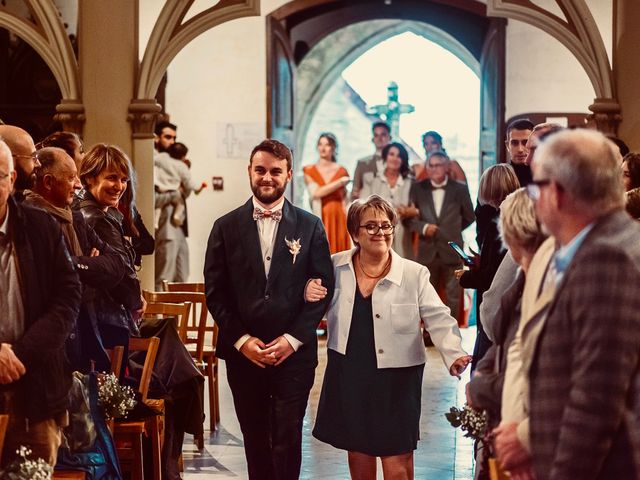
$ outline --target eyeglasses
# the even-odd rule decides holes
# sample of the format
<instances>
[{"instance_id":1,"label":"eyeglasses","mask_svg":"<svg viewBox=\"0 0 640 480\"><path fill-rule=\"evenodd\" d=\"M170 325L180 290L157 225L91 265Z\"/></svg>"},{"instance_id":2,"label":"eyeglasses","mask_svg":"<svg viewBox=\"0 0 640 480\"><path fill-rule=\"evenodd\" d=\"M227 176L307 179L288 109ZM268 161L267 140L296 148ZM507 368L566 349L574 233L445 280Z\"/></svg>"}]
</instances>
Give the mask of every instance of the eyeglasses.
<instances>
[{"instance_id":1,"label":"eyeglasses","mask_svg":"<svg viewBox=\"0 0 640 480\"><path fill-rule=\"evenodd\" d=\"M383 235L390 235L394 232L395 226L389 223L379 224L372 223L368 223L364 225L359 225L360 228L364 228L369 235L377 235L381 230Z\"/></svg>"},{"instance_id":2,"label":"eyeglasses","mask_svg":"<svg viewBox=\"0 0 640 480\"><path fill-rule=\"evenodd\" d=\"M29 155L25 154L16 154L12 152L12 156L15 158L20 158L20 157L24 158L28 158L32 160L34 163L38 163L39 162L39 158L37 152L35 152Z\"/></svg>"},{"instance_id":3,"label":"eyeglasses","mask_svg":"<svg viewBox=\"0 0 640 480\"><path fill-rule=\"evenodd\" d=\"M536 201L540 198L541 188L543 186L549 185L553 181L549 179L541 179L539 180L534 180L526 186L528 195L532 200Z\"/></svg>"}]
</instances>

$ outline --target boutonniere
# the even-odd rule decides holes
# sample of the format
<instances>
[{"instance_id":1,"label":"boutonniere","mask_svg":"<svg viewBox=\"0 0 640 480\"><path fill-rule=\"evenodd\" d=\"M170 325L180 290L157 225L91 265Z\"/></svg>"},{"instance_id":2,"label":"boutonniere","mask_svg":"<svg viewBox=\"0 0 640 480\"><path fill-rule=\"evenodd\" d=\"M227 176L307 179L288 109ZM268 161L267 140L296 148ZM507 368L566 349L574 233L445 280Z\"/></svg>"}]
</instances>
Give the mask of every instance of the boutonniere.
<instances>
[{"instance_id":1,"label":"boutonniere","mask_svg":"<svg viewBox=\"0 0 640 480\"><path fill-rule=\"evenodd\" d=\"M293 257L293 259L292 263L295 264L296 258L301 249L301 245L300 240L301 239L289 240L285 237L285 242L289 248L289 250Z\"/></svg>"}]
</instances>

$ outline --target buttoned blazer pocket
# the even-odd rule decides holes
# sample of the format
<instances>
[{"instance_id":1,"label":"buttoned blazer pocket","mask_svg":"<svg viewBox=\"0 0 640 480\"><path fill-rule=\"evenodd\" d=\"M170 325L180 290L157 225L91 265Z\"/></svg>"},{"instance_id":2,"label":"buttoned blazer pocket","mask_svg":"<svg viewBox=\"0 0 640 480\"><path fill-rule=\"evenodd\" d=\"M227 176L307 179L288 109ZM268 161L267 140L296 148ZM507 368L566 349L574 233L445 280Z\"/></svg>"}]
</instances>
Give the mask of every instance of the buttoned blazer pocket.
<instances>
[{"instance_id":1,"label":"buttoned blazer pocket","mask_svg":"<svg viewBox=\"0 0 640 480\"><path fill-rule=\"evenodd\" d=\"M391 324L394 333L401 334L416 334L420 328L420 316L418 306L417 304L391 304Z\"/></svg>"}]
</instances>

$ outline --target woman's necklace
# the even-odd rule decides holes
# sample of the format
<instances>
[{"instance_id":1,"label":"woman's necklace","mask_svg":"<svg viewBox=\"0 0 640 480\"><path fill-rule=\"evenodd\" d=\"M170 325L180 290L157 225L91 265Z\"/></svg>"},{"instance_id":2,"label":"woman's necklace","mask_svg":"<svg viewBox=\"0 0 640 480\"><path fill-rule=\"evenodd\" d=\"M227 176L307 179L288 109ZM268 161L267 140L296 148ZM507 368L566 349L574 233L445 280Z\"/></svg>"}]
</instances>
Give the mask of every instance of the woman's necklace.
<instances>
[{"instance_id":1,"label":"woman's necklace","mask_svg":"<svg viewBox=\"0 0 640 480\"><path fill-rule=\"evenodd\" d=\"M377 279L384 275L388 268L389 268L391 261L391 256L389 253L388 259L383 268L381 272L377 275L371 275L366 272L363 266L362 261L362 256L358 254L358 260L360 268L363 274L367 277L373 279Z\"/></svg>"}]
</instances>

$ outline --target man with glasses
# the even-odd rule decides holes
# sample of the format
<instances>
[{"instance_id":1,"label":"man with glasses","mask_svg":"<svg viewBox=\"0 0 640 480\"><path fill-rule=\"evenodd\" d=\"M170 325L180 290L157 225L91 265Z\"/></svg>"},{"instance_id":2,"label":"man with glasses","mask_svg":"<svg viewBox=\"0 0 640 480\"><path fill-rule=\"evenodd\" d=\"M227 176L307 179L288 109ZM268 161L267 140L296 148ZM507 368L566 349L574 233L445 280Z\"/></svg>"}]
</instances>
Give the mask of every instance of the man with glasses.
<instances>
[{"instance_id":1,"label":"man with glasses","mask_svg":"<svg viewBox=\"0 0 640 480\"><path fill-rule=\"evenodd\" d=\"M16 177L13 196L16 201L21 202L24 198L24 191L32 188L35 181L35 169L40 166L36 153L34 142L31 136L24 130L16 126L8 125L0 125L0 136L10 149L15 167Z\"/></svg>"},{"instance_id":2,"label":"man with glasses","mask_svg":"<svg viewBox=\"0 0 640 480\"><path fill-rule=\"evenodd\" d=\"M1 464L6 464L16 457L16 449L22 445L29 447L33 453L32 458L41 458L54 466L61 439L60 426L65 425L69 391L71 384L71 372L67 368L64 346L77 315L81 294L81 287L63 240L60 225L44 211L18 204L11 195L16 175L11 151L4 141L0 141L0 413L10 415Z\"/></svg>"},{"instance_id":3,"label":"man with glasses","mask_svg":"<svg viewBox=\"0 0 640 480\"><path fill-rule=\"evenodd\" d=\"M507 385L513 370L517 367L524 378L521 395L524 413L529 416L524 420L503 415L503 423L497 432L496 447L500 460L507 469L519 470L529 459L513 439L515 431L521 444L528 444L535 477L539 479L581 479L640 478L640 445L637 420L640 352L640 297L637 291L640 275L640 228L624 211L624 197L619 168L619 150L601 133L585 130L571 130L553 134L538 147L532 164L533 182L526 188L534 201L538 220L556 238L546 263L538 252L531 263L545 273L533 277L530 269L523 297L522 318L517 337L517 352L510 347L503 400L510 398ZM534 302L527 297L534 292Z\"/></svg>"},{"instance_id":4,"label":"man with glasses","mask_svg":"<svg viewBox=\"0 0 640 480\"><path fill-rule=\"evenodd\" d=\"M475 217L467 185L449 178L450 159L442 151L432 153L427 160L427 166L430 178L413 185L410 194L410 202L418 208L419 216L411 220L410 229L419 234L419 239L417 261L429 269L431 282L442 297L443 301L451 310L451 316L458 318L461 292L458 281L455 276L455 270L463 267L459 257L449 246L447 242L452 241L463 246L462 231L474 222Z\"/></svg>"}]
</instances>

